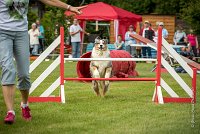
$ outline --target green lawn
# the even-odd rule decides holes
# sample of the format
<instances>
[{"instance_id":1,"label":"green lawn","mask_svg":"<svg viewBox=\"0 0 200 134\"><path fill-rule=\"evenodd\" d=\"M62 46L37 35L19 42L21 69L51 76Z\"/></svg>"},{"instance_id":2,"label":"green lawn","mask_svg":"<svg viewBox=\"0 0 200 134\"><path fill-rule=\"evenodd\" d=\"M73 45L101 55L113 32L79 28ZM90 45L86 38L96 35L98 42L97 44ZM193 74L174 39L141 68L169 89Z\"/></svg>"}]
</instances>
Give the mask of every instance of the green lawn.
<instances>
[{"instance_id":1,"label":"green lawn","mask_svg":"<svg viewBox=\"0 0 200 134\"><path fill-rule=\"evenodd\" d=\"M158 133L181 134L186 133L184 134L200 133L200 78L198 75L197 86L197 102L195 106L195 127L191 128L192 112L192 104L178 104L170 103L162 105L158 105L151 101L155 84L152 82L111 82L110 90L105 98L96 97L91 88L91 83L73 82L66 82L65 84L66 104L56 103L31 103L30 106L33 118L31 122L26 122L21 118L20 103L20 95L18 91L16 94L15 104L16 114L16 122L12 125L5 125L3 122L6 110L2 95L2 90L0 90L0 134L12 134L10 133L19 134L53 134L57 133L76 134L133 134L144 133L151 134ZM43 83L42 85L38 87L32 95L36 96L42 93L59 75L59 68L57 68ZM137 63L137 70L141 77L154 77L155 73L150 72L150 71L154 64ZM187 96L170 76L171 75L164 73L163 77L173 88L180 96ZM65 67L66 73L66 77L76 77L76 62L67 62ZM45 62L34 71L31 75L32 80L36 79L39 75L51 62L52 61ZM180 74L186 80L189 85L191 85L191 80L187 74ZM59 93L57 89L52 95L58 95ZM163 90L163 95L168 95L164 92Z\"/></svg>"}]
</instances>

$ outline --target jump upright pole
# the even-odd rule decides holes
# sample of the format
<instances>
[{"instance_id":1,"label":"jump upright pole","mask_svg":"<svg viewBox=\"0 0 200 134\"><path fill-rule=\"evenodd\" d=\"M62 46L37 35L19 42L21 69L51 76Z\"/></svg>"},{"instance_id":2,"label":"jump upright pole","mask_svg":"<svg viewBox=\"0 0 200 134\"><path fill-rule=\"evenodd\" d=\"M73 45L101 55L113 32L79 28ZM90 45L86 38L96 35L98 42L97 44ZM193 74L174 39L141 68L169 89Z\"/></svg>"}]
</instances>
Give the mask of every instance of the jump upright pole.
<instances>
[{"instance_id":1,"label":"jump upright pole","mask_svg":"<svg viewBox=\"0 0 200 134\"><path fill-rule=\"evenodd\" d=\"M157 68L156 73L156 79L157 77L156 86L155 96L154 100L155 102L163 104L164 103L163 100L161 89L161 64L162 66L161 61L161 56L162 40L162 27L159 27L158 30L158 34L157 49L157 63L156 70Z\"/></svg>"},{"instance_id":2,"label":"jump upright pole","mask_svg":"<svg viewBox=\"0 0 200 134\"><path fill-rule=\"evenodd\" d=\"M192 83L193 97L192 103L196 103L196 83L197 73L197 69L195 68L193 68L193 74Z\"/></svg>"},{"instance_id":3,"label":"jump upright pole","mask_svg":"<svg viewBox=\"0 0 200 134\"><path fill-rule=\"evenodd\" d=\"M64 86L64 27L60 27L60 36L61 34L60 39L60 43L61 41L60 46L60 92L61 102L64 103L65 103L65 99Z\"/></svg>"}]
</instances>

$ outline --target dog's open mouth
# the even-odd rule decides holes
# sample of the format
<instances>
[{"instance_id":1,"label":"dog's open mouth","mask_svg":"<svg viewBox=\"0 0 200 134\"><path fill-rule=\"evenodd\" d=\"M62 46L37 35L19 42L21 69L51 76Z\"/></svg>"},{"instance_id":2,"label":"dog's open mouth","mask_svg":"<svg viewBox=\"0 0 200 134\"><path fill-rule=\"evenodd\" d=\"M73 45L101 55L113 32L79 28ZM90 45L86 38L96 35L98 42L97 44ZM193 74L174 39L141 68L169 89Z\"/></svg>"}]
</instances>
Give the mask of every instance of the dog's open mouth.
<instances>
[{"instance_id":1,"label":"dog's open mouth","mask_svg":"<svg viewBox=\"0 0 200 134\"><path fill-rule=\"evenodd\" d=\"M99 48L99 50L103 50L104 49L103 45L100 45Z\"/></svg>"}]
</instances>

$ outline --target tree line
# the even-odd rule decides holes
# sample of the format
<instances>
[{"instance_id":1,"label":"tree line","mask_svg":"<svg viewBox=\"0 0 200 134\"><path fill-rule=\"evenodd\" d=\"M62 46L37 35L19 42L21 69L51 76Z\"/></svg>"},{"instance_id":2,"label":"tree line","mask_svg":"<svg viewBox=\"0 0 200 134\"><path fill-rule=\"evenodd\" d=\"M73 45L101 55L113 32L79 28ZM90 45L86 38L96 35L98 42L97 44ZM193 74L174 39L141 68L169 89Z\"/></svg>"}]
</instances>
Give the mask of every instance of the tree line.
<instances>
[{"instance_id":1,"label":"tree line","mask_svg":"<svg viewBox=\"0 0 200 134\"><path fill-rule=\"evenodd\" d=\"M174 15L177 17L176 18L184 20L194 31L197 35L200 35L200 0L78 0L62 0L62 1L72 5L75 6L79 6L84 3L84 5L85 5L96 2L104 2L111 5L119 7L134 13L142 15L147 14L153 14L170 15ZM65 25L63 26L68 27L66 20L66 19L70 20L64 15L64 11L61 9L49 7L50 6L46 6L42 5L46 12L43 14L42 23L43 24L46 30L45 34L48 40L47 39L47 44L51 43L54 40L55 36L55 32L57 28L61 25ZM30 11L28 15L29 15L29 24L31 24L39 16L34 12ZM38 5L41 6L41 4Z\"/></svg>"},{"instance_id":2,"label":"tree line","mask_svg":"<svg viewBox=\"0 0 200 134\"><path fill-rule=\"evenodd\" d=\"M142 15L147 14L152 14L171 15L175 15L178 19L182 19L183 20L188 24L189 24L196 34L200 34L200 0L85 0L85 4L88 4L96 2L104 2L124 9L134 13ZM71 4L75 4L77 6L78 6L80 2L74 2L74 0L71 0L67 1Z\"/></svg>"}]
</instances>

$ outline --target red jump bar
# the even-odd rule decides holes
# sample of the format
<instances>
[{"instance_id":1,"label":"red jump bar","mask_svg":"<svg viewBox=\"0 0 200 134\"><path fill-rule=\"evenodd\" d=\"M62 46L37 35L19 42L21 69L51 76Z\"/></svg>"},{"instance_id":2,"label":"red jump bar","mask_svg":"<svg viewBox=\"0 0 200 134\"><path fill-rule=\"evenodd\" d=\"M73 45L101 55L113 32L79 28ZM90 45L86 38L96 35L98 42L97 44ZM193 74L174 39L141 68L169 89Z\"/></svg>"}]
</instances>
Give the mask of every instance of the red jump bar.
<instances>
[{"instance_id":1,"label":"red jump bar","mask_svg":"<svg viewBox=\"0 0 200 134\"><path fill-rule=\"evenodd\" d=\"M116 81L155 81L158 79L154 78L64 78L64 80L73 81L75 80L80 81L89 81L96 80L100 80L105 81L103 80Z\"/></svg>"},{"instance_id":2,"label":"red jump bar","mask_svg":"<svg viewBox=\"0 0 200 134\"><path fill-rule=\"evenodd\" d=\"M61 97L29 97L28 101L31 102L61 102Z\"/></svg>"},{"instance_id":3,"label":"red jump bar","mask_svg":"<svg viewBox=\"0 0 200 134\"><path fill-rule=\"evenodd\" d=\"M168 97L163 97L164 103L192 103L192 98L174 98L170 97L172 98Z\"/></svg>"}]
</instances>

